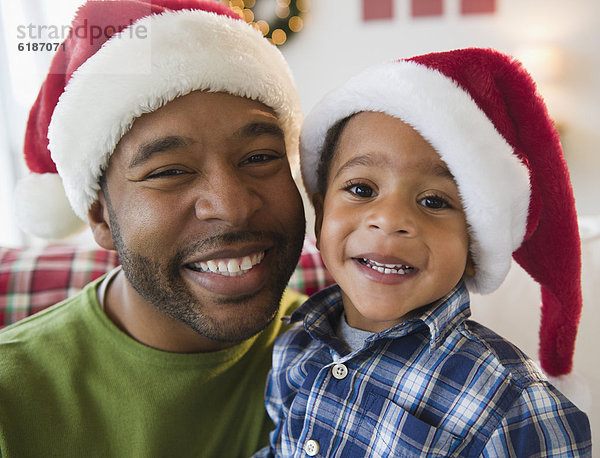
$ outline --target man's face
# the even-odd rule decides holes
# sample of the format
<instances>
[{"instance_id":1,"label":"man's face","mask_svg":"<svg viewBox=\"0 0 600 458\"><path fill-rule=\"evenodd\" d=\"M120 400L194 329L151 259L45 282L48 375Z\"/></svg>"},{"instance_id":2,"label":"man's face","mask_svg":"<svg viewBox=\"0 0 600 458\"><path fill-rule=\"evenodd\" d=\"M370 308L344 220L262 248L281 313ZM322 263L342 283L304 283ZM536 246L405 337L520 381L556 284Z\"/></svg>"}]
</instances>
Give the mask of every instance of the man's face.
<instances>
[{"instance_id":1,"label":"man's face","mask_svg":"<svg viewBox=\"0 0 600 458\"><path fill-rule=\"evenodd\" d=\"M304 236L304 218L301 198L291 176L282 131L273 111L258 102L221 93L193 92L137 119L132 128L120 141L107 167L105 201L111 233L127 279L140 297L168 316L186 324L200 334L212 340L234 342L248 338L266 327L276 313L282 293L298 260Z\"/></svg>"}]
</instances>

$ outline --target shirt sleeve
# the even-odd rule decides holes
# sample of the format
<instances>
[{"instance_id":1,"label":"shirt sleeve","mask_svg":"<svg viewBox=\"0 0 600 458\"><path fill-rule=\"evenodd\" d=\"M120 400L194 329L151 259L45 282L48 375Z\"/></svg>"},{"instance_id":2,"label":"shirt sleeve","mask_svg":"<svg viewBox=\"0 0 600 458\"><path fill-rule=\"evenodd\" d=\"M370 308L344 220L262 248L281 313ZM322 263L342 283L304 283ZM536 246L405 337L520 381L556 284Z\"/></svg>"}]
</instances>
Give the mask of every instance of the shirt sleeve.
<instances>
[{"instance_id":1,"label":"shirt sleeve","mask_svg":"<svg viewBox=\"0 0 600 458\"><path fill-rule=\"evenodd\" d=\"M513 457L529 456L568 457L591 457L591 431L587 416L573 405L570 401L550 384L544 382L532 384L524 390L491 436L483 451L481 456L489 457L508 456Z\"/></svg>"}]
</instances>

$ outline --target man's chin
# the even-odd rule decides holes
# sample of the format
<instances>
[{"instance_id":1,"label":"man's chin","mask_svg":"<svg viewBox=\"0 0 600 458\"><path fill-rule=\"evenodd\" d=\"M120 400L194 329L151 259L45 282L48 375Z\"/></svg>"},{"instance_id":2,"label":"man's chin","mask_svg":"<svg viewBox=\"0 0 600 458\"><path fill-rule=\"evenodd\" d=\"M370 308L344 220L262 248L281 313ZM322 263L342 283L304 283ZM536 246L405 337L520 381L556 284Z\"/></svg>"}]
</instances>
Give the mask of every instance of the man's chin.
<instances>
[{"instance_id":1,"label":"man's chin","mask_svg":"<svg viewBox=\"0 0 600 458\"><path fill-rule=\"evenodd\" d=\"M260 292L252 295L223 299L212 303L213 311L197 311L192 318L187 314L177 317L197 333L209 339L220 342L241 342L254 336L268 327L275 317L278 311L281 295L277 296L268 292L266 298L264 292Z\"/></svg>"}]
</instances>

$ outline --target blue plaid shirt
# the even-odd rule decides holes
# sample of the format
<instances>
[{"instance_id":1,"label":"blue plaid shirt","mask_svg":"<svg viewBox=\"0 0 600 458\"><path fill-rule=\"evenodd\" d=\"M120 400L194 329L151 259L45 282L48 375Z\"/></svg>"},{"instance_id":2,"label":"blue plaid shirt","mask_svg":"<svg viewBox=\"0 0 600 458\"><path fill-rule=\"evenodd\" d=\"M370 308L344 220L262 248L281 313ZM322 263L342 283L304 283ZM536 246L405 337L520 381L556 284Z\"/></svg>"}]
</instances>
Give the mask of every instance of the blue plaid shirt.
<instances>
[{"instance_id":1,"label":"blue plaid shirt","mask_svg":"<svg viewBox=\"0 0 600 458\"><path fill-rule=\"evenodd\" d=\"M514 346L488 329L467 319L470 315L468 290L461 283L448 295L412 318L388 330L369 336L362 349L350 353L335 331L343 309L339 287L333 286L313 296L291 316L290 322L303 322L279 338L274 348L273 365L266 391L266 407L277 428L271 434L271 450L264 449L257 455L342 457L441 456L529 457L534 456L591 456L591 436L588 418L548 382L532 361Z\"/></svg>"}]
</instances>

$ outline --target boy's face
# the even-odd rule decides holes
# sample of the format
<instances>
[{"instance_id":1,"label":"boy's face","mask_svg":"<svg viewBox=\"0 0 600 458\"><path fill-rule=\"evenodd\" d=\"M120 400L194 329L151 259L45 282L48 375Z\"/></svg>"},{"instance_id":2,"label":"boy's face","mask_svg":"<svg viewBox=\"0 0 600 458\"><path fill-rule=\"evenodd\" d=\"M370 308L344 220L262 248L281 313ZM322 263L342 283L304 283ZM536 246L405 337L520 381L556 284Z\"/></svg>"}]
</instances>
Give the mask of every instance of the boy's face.
<instances>
[{"instance_id":1,"label":"boy's face","mask_svg":"<svg viewBox=\"0 0 600 458\"><path fill-rule=\"evenodd\" d=\"M316 232L324 263L341 288L348 323L354 327L378 333L404 321L407 314L444 296L459 282L467 266L469 242L466 219L457 187L445 164L435 150L410 126L397 119L382 113L364 112L352 117L342 133L330 167L326 197L316 196Z\"/></svg>"}]
</instances>

